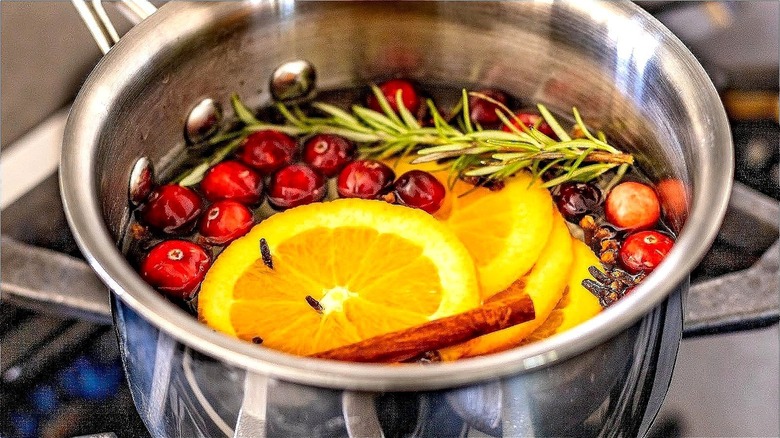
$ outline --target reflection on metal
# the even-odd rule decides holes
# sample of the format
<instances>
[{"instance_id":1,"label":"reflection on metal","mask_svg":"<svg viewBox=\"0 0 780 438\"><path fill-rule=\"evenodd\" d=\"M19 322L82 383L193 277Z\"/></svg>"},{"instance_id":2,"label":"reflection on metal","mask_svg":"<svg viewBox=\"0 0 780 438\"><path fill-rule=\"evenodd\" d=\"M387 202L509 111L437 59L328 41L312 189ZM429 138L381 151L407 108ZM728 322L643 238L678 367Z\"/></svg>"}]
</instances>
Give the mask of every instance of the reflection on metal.
<instances>
[{"instance_id":1,"label":"reflection on metal","mask_svg":"<svg viewBox=\"0 0 780 438\"><path fill-rule=\"evenodd\" d=\"M103 433L93 434L87 435L83 435L75 437L73 438L117 438L117 435L112 432L105 432Z\"/></svg>"},{"instance_id":2,"label":"reflection on metal","mask_svg":"<svg viewBox=\"0 0 780 438\"><path fill-rule=\"evenodd\" d=\"M134 206L138 206L147 198L151 191L154 183L154 170L151 161L146 157L140 157L132 168L128 186L129 203Z\"/></svg>"},{"instance_id":3,"label":"reflection on metal","mask_svg":"<svg viewBox=\"0 0 780 438\"><path fill-rule=\"evenodd\" d=\"M462 395L459 389L424 392L346 393L259 376L242 377L244 389L230 376L236 369L206 356L197 354L179 344L172 351L172 357L160 357L159 332L117 299L117 327L135 400L145 400L138 405L146 424L153 424L151 402L155 397L151 388L161 385L155 379L165 376L152 368L156 363L171 363L165 417L169 419L162 430L153 436L222 436L225 430L215 427L212 415L204 415L203 405L192 398L192 379L182 376L190 370L197 375L197 385L207 397L222 394L221 398L211 398L212 404L228 424L237 423L235 436L256 436L265 429L265 436L382 436L380 430L388 436L399 436L390 431L403 425L388 420L393 412L408 412L420 405L416 422L410 414L403 417L406 431L413 426L418 437L451 436L485 437L476 426L486 423L506 425L511 430L533 431L538 436L590 436L586 431L612 430L616 436L643 436L635 431L649 409L645 401L650 402L657 385L660 399L665 392L671 372L680 337L682 320L678 290L670 297L669 304L655 310L641 325L625 331L616 339L562 364L492 382L472 385L474 392L484 392L490 395L475 403L457 401ZM394 401L379 409L377 401L388 397ZM613 408L619 398L628 411ZM463 424L464 434L449 433ZM547 415L555 416L556 422L547 423ZM612 409L600 409L610 400ZM626 353L632 351L649 353L636 354ZM583 417L588 423L583 430ZM513 436L504 429L504 436Z\"/></svg>"},{"instance_id":4,"label":"reflection on metal","mask_svg":"<svg viewBox=\"0 0 780 438\"><path fill-rule=\"evenodd\" d=\"M182 356L182 368L184 376L196 399L205 413L226 436L234 436L234 431L216 411L210 402L204 395L194 374L193 370L192 349L186 348Z\"/></svg>"},{"instance_id":5,"label":"reflection on metal","mask_svg":"<svg viewBox=\"0 0 780 438\"><path fill-rule=\"evenodd\" d=\"M268 387L268 377L251 372L247 372L245 378L243 401L238 416L234 437L237 438L247 438L252 437L263 438L266 436Z\"/></svg>"},{"instance_id":6,"label":"reflection on metal","mask_svg":"<svg viewBox=\"0 0 780 438\"><path fill-rule=\"evenodd\" d=\"M504 409L502 384L501 382L496 381L479 385L469 386L448 391L445 394L447 402L457 414L466 420L469 426L492 436L500 436L502 429L503 413L508 411ZM519 403L516 399L521 397L525 401L525 394L517 394L513 392L513 398L510 403L515 404ZM506 427L514 428L515 424L510 418ZM503 384L508 385L513 385L511 381L507 380ZM513 433L519 432L513 429Z\"/></svg>"},{"instance_id":7,"label":"reflection on metal","mask_svg":"<svg viewBox=\"0 0 780 438\"><path fill-rule=\"evenodd\" d=\"M174 352L178 347L178 343L172 338L159 331L156 346L155 357L153 369L152 384L147 405L146 404L147 411L145 415L148 420L147 427L150 427L155 436L165 436L167 418L165 414L168 397L168 392L171 387L170 383L172 371Z\"/></svg>"},{"instance_id":8,"label":"reflection on metal","mask_svg":"<svg viewBox=\"0 0 780 438\"><path fill-rule=\"evenodd\" d=\"M212 135L218 130L223 114L221 107L218 102L210 98L206 98L200 102L190 111L185 124L185 134L186 138L190 144L196 144L206 139Z\"/></svg>"},{"instance_id":9,"label":"reflection on metal","mask_svg":"<svg viewBox=\"0 0 780 438\"><path fill-rule=\"evenodd\" d=\"M672 377L672 372L676 363L682 335L683 321L683 303L681 293L674 293L669 296L662 315L662 320L657 330L661 331L660 340L655 367L649 367L647 374L653 374L646 377L649 381L646 385L642 395L637 397L646 410L635 436L648 436L650 428L665 399Z\"/></svg>"},{"instance_id":10,"label":"reflection on metal","mask_svg":"<svg viewBox=\"0 0 780 438\"><path fill-rule=\"evenodd\" d=\"M375 402L377 394L373 393L344 391L342 395L342 410L348 435L351 437L385 437L378 418Z\"/></svg>"},{"instance_id":11,"label":"reflection on metal","mask_svg":"<svg viewBox=\"0 0 780 438\"><path fill-rule=\"evenodd\" d=\"M310 62L303 60L295 60L297 61L286 62L275 69L272 75L269 86L272 95L275 100L285 102L298 100L308 97L313 93L316 83L316 72L314 67Z\"/></svg>"}]
</instances>

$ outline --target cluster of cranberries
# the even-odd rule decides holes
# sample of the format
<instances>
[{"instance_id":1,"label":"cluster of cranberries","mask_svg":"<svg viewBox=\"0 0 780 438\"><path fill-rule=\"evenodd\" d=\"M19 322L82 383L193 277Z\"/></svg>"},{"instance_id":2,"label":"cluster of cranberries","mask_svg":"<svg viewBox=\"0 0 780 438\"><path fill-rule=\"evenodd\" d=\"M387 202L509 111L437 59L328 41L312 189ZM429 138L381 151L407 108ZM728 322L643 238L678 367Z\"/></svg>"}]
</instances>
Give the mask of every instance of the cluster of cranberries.
<instances>
[{"instance_id":1,"label":"cluster of cranberries","mask_svg":"<svg viewBox=\"0 0 780 438\"><path fill-rule=\"evenodd\" d=\"M658 196L653 188L643 183L632 181L628 181L619 184L610 191L604 200L601 190L595 184L574 182L562 184L555 189L554 196L558 209L570 221L577 223L586 215L598 215L602 211L608 226L621 232L624 237L619 245L618 258L621 266L631 274L646 274L654 270L667 255L674 243L673 237L654 229L659 223L661 210Z\"/></svg>"},{"instance_id":2,"label":"cluster of cranberries","mask_svg":"<svg viewBox=\"0 0 780 438\"><path fill-rule=\"evenodd\" d=\"M342 137L329 134L318 134L305 139L302 145L294 138L280 131L264 130L249 135L232 158L214 165L206 171L198 187L190 188L175 184L162 185L155 188L137 212L138 221L164 240L152 247L141 261L140 270L142 277L151 285L172 298L182 300L191 299L210 266L213 254L223 246L247 233L256 222L255 210L266 200L273 209L282 210L323 200L327 193L327 183L330 178L335 178L338 195L345 198L382 199L434 213L442 206L445 192L443 185L429 173L417 170L406 172L397 179L393 170L382 162L356 158L357 149L354 143ZM380 87L392 108L397 111L396 97L400 96L405 106L414 112L420 108L420 98L412 83L398 78L386 82ZM375 98L367 98L369 107L381 110Z\"/></svg>"}]
</instances>

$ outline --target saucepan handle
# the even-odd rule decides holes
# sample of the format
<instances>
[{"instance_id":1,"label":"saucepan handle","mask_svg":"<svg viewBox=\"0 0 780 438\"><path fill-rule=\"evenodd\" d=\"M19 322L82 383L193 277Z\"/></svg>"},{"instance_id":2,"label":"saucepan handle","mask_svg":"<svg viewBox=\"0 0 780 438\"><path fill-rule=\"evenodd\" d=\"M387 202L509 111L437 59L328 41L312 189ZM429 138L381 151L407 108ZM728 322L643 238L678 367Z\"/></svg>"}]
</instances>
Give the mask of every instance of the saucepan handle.
<instances>
[{"instance_id":1,"label":"saucepan handle","mask_svg":"<svg viewBox=\"0 0 780 438\"><path fill-rule=\"evenodd\" d=\"M119 41L120 37L102 5L101 0L91 0L89 3L85 0L71 0L74 6L96 42L103 54L107 53L113 45ZM116 4L120 11L135 25L155 12L157 9L153 4L146 0L119 0Z\"/></svg>"},{"instance_id":2,"label":"saucepan handle","mask_svg":"<svg viewBox=\"0 0 780 438\"><path fill-rule=\"evenodd\" d=\"M371 437L384 438L384 433L380 423L375 402L377 394L360 392L344 391L342 394L342 409L347 433L350 438Z\"/></svg>"}]
</instances>

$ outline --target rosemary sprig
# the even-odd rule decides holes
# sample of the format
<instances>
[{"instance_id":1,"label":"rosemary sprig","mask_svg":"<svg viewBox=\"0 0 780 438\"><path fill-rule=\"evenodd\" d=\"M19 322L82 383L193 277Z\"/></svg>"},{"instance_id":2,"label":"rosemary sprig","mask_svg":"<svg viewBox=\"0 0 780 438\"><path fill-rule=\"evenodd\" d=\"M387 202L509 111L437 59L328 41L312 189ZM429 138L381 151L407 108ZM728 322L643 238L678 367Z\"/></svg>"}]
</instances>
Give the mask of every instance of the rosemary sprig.
<instances>
[{"instance_id":1,"label":"rosemary sprig","mask_svg":"<svg viewBox=\"0 0 780 438\"><path fill-rule=\"evenodd\" d=\"M379 88L371 85L382 112L354 104L349 111L321 102L311 103L312 107L325 116L319 117L309 116L297 107L289 108L278 102L276 108L286 121L281 125L261 122L234 94L232 101L235 113L244 126L240 130L222 134L224 144L208 159L179 180L180 184L196 184L208 168L236 149L247 135L260 130L273 129L293 135L305 135L324 133L339 135L358 143L363 155L380 159L406 156L416 152L414 163L437 161L450 171L452 184L457 178L477 177L485 181L500 181L522 170L527 170L547 188L569 181L589 181L618 166L621 174L633 163L633 157L608 144L603 133L599 132L594 136L586 126L576 108L572 112L578 130L583 133L584 138L572 138L544 105L538 104L539 112L560 140L553 139L540 132L537 126L526 126L510 109L486 95L464 91L459 106L460 114L450 118L459 122L457 128L441 115L431 99L426 102L434 127L424 127L403 104L401 96L397 95L398 112L394 111ZM497 115L510 132L483 129L473 124L469 116L469 99L473 96L494 103L497 107Z\"/></svg>"}]
</instances>

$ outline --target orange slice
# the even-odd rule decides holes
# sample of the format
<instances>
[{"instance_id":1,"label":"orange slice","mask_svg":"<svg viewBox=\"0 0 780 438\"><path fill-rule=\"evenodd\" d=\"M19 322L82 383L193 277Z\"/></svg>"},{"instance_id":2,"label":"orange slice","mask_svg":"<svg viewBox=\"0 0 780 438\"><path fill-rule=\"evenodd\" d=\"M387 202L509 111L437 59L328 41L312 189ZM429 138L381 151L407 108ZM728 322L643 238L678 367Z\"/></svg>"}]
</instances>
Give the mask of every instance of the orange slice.
<instances>
[{"instance_id":1,"label":"orange slice","mask_svg":"<svg viewBox=\"0 0 780 438\"><path fill-rule=\"evenodd\" d=\"M309 355L468 310L480 305L478 284L473 263L465 247L450 230L423 211L379 201L343 199L299 207L275 215L255 226L248 234L229 245L211 267L202 285L198 301L200 318L215 329L246 340L261 337L264 346L299 355ZM266 266L260 257L259 240L265 237L272 256L273 269Z\"/></svg>"},{"instance_id":2,"label":"orange slice","mask_svg":"<svg viewBox=\"0 0 780 438\"><path fill-rule=\"evenodd\" d=\"M534 183L528 173L522 172L506 180L503 189L492 191L482 187L476 188L471 184L458 180L450 190L448 183L448 171L437 170L436 164L411 165L405 160L396 165L395 172L399 175L414 168L432 172L448 189L442 208L434 215L454 232L467 248L475 263L482 293L482 298L486 299L507 288L519 278L528 273L539 257L549 237L552 224L553 203L549 191Z\"/></svg>"},{"instance_id":3,"label":"orange slice","mask_svg":"<svg viewBox=\"0 0 780 438\"><path fill-rule=\"evenodd\" d=\"M582 285L582 281L587 278L593 278L588 271L589 266L601 266L600 261L585 243L575 239L573 243L573 263L566 291L561 299L545 322L527 338L526 343L534 342L562 332L568 330L598 314L602 309L596 297Z\"/></svg>"},{"instance_id":4,"label":"orange slice","mask_svg":"<svg viewBox=\"0 0 780 438\"><path fill-rule=\"evenodd\" d=\"M570 270L572 265L572 239L563 218L556 210L553 219L552 232L537 262L529 274L513 283L507 292L526 293L530 296L534 304L536 319L513 326L506 329L478 337L459 345L440 350L443 360L453 360L464 357L472 357L506 350L518 346L547 319L561 298L568 283Z\"/></svg>"}]
</instances>

